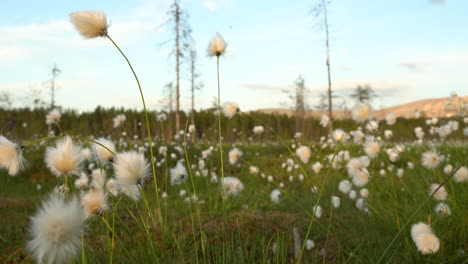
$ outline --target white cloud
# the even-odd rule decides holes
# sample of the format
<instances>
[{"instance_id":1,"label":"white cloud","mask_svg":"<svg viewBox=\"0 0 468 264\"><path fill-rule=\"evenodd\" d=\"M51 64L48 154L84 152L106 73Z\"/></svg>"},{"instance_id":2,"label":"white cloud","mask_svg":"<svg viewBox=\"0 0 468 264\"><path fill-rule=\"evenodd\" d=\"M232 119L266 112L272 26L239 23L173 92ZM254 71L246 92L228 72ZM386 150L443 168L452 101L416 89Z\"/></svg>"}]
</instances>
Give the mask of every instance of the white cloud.
<instances>
[{"instance_id":1,"label":"white cloud","mask_svg":"<svg viewBox=\"0 0 468 264\"><path fill-rule=\"evenodd\" d=\"M218 9L218 4L216 2L212 1L204 1L203 4L203 6L209 10L209 11L214 12Z\"/></svg>"},{"instance_id":2,"label":"white cloud","mask_svg":"<svg viewBox=\"0 0 468 264\"><path fill-rule=\"evenodd\" d=\"M30 51L26 48L22 46L9 44L1 44L0 47L0 62L3 61L8 61L19 60L25 58L29 55Z\"/></svg>"}]
</instances>

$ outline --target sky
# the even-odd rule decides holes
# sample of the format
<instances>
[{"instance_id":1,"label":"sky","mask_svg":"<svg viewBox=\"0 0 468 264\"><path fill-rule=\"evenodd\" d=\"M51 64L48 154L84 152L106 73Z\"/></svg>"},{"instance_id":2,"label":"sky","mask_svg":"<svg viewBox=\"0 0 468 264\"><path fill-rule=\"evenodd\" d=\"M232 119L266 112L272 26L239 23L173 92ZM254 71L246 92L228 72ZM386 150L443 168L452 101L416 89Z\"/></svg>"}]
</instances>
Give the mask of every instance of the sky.
<instances>
[{"instance_id":1,"label":"sky","mask_svg":"<svg viewBox=\"0 0 468 264\"><path fill-rule=\"evenodd\" d=\"M51 68L56 63L61 70L57 80L56 102L62 107L87 111L99 106L110 107L141 108L141 100L136 83L125 61L107 38L83 39L69 22L69 13L86 9L105 11L110 24L109 33L130 59L140 80L149 109L161 109L167 105L163 88L165 84L175 80L175 59L170 56L173 35L170 28L162 25L168 20L167 12L172 0L83 0L79 1L47 0L0 0L0 91L8 91L15 96L15 106L25 105L23 98L38 88L48 98L48 82ZM358 85L369 84L378 94L372 105L377 109L420 99L450 96L453 91L461 95L468 95L468 31L468 0L334 0L328 7L330 34L330 55L332 86L336 94L335 104L351 107L354 103L348 94ZM288 107L292 104L285 90L294 92L294 80L301 74L308 89L307 104L312 108L318 104L319 95L327 90L325 35L322 20L313 16L310 12L319 0L180 0L182 8L187 12L198 57L197 65L204 88L196 94L196 109L211 107L214 98L217 94L216 59L206 56L208 43L218 31L228 43L226 55L220 59L221 101L237 102L243 110L266 108ZM187 110L190 106L190 86L187 66L183 66L181 89L181 108Z\"/></svg>"}]
</instances>

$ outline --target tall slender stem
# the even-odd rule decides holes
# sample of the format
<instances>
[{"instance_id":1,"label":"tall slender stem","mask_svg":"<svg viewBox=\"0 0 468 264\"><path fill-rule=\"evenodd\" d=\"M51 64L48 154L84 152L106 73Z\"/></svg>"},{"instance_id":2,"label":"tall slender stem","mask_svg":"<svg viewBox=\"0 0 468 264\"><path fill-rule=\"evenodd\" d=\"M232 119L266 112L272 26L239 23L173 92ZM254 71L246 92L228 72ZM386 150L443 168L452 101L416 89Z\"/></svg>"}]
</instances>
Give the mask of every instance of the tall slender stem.
<instances>
[{"instance_id":1,"label":"tall slender stem","mask_svg":"<svg viewBox=\"0 0 468 264\"><path fill-rule=\"evenodd\" d=\"M147 110L145 100L141 86L138 78L129 60L123 52L119 47L109 35L105 36L111 41L121 54L124 58L128 64L134 76L138 86L142 101L143 106L147 130L150 153L150 162L152 167L152 171L155 191L157 200L158 208L160 208L160 204L159 193L157 186L157 182L155 166L154 161L153 146L150 125Z\"/></svg>"},{"instance_id":2,"label":"tall slender stem","mask_svg":"<svg viewBox=\"0 0 468 264\"><path fill-rule=\"evenodd\" d=\"M221 178L222 194L224 197L224 168L223 155L222 142L221 123L221 107L220 90L220 86L219 67L219 60L220 56L217 56L217 73L218 93L218 126L219 144L220 162L221 174Z\"/></svg>"}]
</instances>

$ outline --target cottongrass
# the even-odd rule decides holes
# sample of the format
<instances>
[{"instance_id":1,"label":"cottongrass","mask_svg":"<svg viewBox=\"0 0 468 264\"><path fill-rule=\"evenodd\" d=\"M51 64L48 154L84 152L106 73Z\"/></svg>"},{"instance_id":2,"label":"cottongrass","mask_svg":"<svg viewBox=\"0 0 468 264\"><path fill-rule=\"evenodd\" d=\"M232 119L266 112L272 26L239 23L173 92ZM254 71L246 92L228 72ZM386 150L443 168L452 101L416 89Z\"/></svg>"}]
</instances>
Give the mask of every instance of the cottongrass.
<instances>
[{"instance_id":1,"label":"cottongrass","mask_svg":"<svg viewBox=\"0 0 468 264\"><path fill-rule=\"evenodd\" d=\"M457 182L461 183L462 182L466 182L468 179L468 168L466 166L462 166L455 172L454 177L454 181Z\"/></svg>"},{"instance_id":2,"label":"cottongrass","mask_svg":"<svg viewBox=\"0 0 468 264\"><path fill-rule=\"evenodd\" d=\"M225 102L223 105L223 112L226 117L231 118L240 111L239 107L236 103L230 102Z\"/></svg>"},{"instance_id":3,"label":"cottongrass","mask_svg":"<svg viewBox=\"0 0 468 264\"><path fill-rule=\"evenodd\" d=\"M95 141L99 143L102 145L96 144L93 145L94 152L96 153L96 157L102 162L106 163L107 162L111 162L113 159L114 153L117 151L113 142L107 139L103 138L100 138Z\"/></svg>"},{"instance_id":4,"label":"cottongrass","mask_svg":"<svg viewBox=\"0 0 468 264\"><path fill-rule=\"evenodd\" d=\"M102 11L90 10L83 10L85 11L74 12L70 14L70 19L72 23L79 32L84 38L90 38L103 37L107 36L107 30L109 26L107 22L106 14Z\"/></svg>"},{"instance_id":5,"label":"cottongrass","mask_svg":"<svg viewBox=\"0 0 468 264\"><path fill-rule=\"evenodd\" d=\"M117 115L117 116L113 118L113 124L114 128L116 128L122 126L126 120L126 116L124 114L121 114Z\"/></svg>"},{"instance_id":6,"label":"cottongrass","mask_svg":"<svg viewBox=\"0 0 468 264\"><path fill-rule=\"evenodd\" d=\"M46 116L46 124L49 125L57 124L59 122L61 115L60 111L57 109L52 109Z\"/></svg>"},{"instance_id":7,"label":"cottongrass","mask_svg":"<svg viewBox=\"0 0 468 264\"><path fill-rule=\"evenodd\" d=\"M444 186L441 186L435 193L434 192L439 186L439 184L431 184L430 188L429 193L430 194L434 193L433 196L436 200L442 201L447 199L448 195L446 191Z\"/></svg>"},{"instance_id":8,"label":"cottongrass","mask_svg":"<svg viewBox=\"0 0 468 264\"><path fill-rule=\"evenodd\" d=\"M83 194L81 198L81 203L85 212L86 217L94 216L96 215L100 215L109 208L107 200L107 193L102 189L90 189L87 193Z\"/></svg>"},{"instance_id":9,"label":"cottongrass","mask_svg":"<svg viewBox=\"0 0 468 264\"><path fill-rule=\"evenodd\" d=\"M238 178L232 177L224 177L223 182L221 186L222 193L228 196L236 196L244 189L244 185L243 184Z\"/></svg>"},{"instance_id":10,"label":"cottongrass","mask_svg":"<svg viewBox=\"0 0 468 264\"><path fill-rule=\"evenodd\" d=\"M62 195L52 194L48 199L43 202L41 207L35 215L31 219L31 224L30 231L31 239L27 244L27 249L38 263L64 263L77 254L82 245L81 244L80 236L83 232L85 217L81 206L76 196L67 202Z\"/></svg>"},{"instance_id":11,"label":"cottongrass","mask_svg":"<svg viewBox=\"0 0 468 264\"><path fill-rule=\"evenodd\" d=\"M126 187L134 185L142 185L149 175L150 171L150 166L148 162L145 158L143 154L133 151L130 151L117 154L114 161L113 166L117 182L119 186Z\"/></svg>"},{"instance_id":12,"label":"cottongrass","mask_svg":"<svg viewBox=\"0 0 468 264\"><path fill-rule=\"evenodd\" d=\"M307 163L309 160L311 156L311 151L309 147L305 146L301 146L296 149L296 154L300 159L303 163Z\"/></svg>"},{"instance_id":13,"label":"cottongrass","mask_svg":"<svg viewBox=\"0 0 468 264\"><path fill-rule=\"evenodd\" d=\"M68 136L64 138L57 141L56 147L47 147L45 155L45 161L47 166L50 170L56 177L67 176L73 176L71 175L79 176L82 169L82 164L83 158L81 154L81 148L75 145L70 137Z\"/></svg>"},{"instance_id":14,"label":"cottongrass","mask_svg":"<svg viewBox=\"0 0 468 264\"><path fill-rule=\"evenodd\" d=\"M216 33L216 34L213 38L209 43L207 51L208 56L215 57L215 56L218 57L224 55L225 52L227 47L227 43L225 41L219 33Z\"/></svg>"},{"instance_id":15,"label":"cottongrass","mask_svg":"<svg viewBox=\"0 0 468 264\"><path fill-rule=\"evenodd\" d=\"M358 123L363 122L371 118L372 110L369 104L363 103L358 103L353 107L352 112L352 119Z\"/></svg>"},{"instance_id":16,"label":"cottongrass","mask_svg":"<svg viewBox=\"0 0 468 264\"><path fill-rule=\"evenodd\" d=\"M185 169L184 165L180 162L179 161L175 167L170 169L170 184L173 185L179 185L186 181L188 179L186 167Z\"/></svg>"},{"instance_id":17,"label":"cottongrass","mask_svg":"<svg viewBox=\"0 0 468 264\"><path fill-rule=\"evenodd\" d=\"M270 198L273 202L277 204L280 203L281 199L281 191L277 189L273 190L270 194Z\"/></svg>"},{"instance_id":18,"label":"cottongrass","mask_svg":"<svg viewBox=\"0 0 468 264\"><path fill-rule=\"evenodd\" d=\"M438 251L440 247L440 243L438 238L434 234L431 228L428 224L421 222L413 225L411 229L411 236L419 251L423 254L432 254Z\"/></svg>"},{"instance_id":19,"label":"cottongrass","mask_svg":"<svg viewBox=\"0 0 468 264\"><path fill-rule=\"evenodd\" d=\"M242 151L236 148L233 148L229 153L229 163L232 165L236 164L241 156L243 155Z\"/></svg>"},{"instance_id":20,"label":"cottongrass","mask_svg":"<svg viewBox=\"0 0 468 264\"><path fill-rule=\"evenodd\" d=\"M22 147L15 143L10 141L5 137L0 135L0 167L5 168L8 172L9 175L14 176L16 175L24 168L25 160L22 154Z\"/></svg>"},{"instance_id":21,"label":"cottongrass","mask_svg":"<svg viewBox=\"0 0 468 264\"><path fill-rule=\"evenodd\" d=\"M436 151L427 151L422 154L422 158L421 158L423 166L429 169L432 169L437 168L444 159L444 156L442 156Z\"/></svg>"}]
</instances>

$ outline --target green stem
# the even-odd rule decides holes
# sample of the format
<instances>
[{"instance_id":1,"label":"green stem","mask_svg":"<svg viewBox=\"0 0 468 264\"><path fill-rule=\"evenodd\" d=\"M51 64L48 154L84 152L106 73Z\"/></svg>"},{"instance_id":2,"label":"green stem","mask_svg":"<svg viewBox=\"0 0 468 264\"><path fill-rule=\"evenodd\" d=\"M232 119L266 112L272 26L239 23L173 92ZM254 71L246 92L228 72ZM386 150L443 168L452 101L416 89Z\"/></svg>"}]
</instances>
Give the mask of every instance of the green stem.
<instances>
[{"instance_id":1,"label":"green stem","mask_svg":"<svg viewBox=\"0 0 468 264\"><path fill-rule=\"evenodd\" d=\"M217 56L217 74L218 94L218 125L219 145L220 160L221 178L222 195L224 198L224 168L223 155L222 142L221 123L221 119L222 113L221 109L220 88L219 65L219 56Z\"/></svg>"},{"instance_id":2,"label":"green stem","mask_svg":"<svg viewBox=\"0 0 468 264\"><path fill-rule=\"evenodd\" d=\"M160 208L160 204L159 193L157 185L156 171L154 162L153 145L152 141L150 125L145 100L141 86L138 78L128 58L127 57L119 47L109 35L105 35L113 44L118 50L124 58L128 64L134 76L138 86L141 97L144 110L144 114L146 123L148 138L150 152L150 156L151 160L150 161L152 168L153 178L158 208Z\"/></svg>"}]
</instances>

